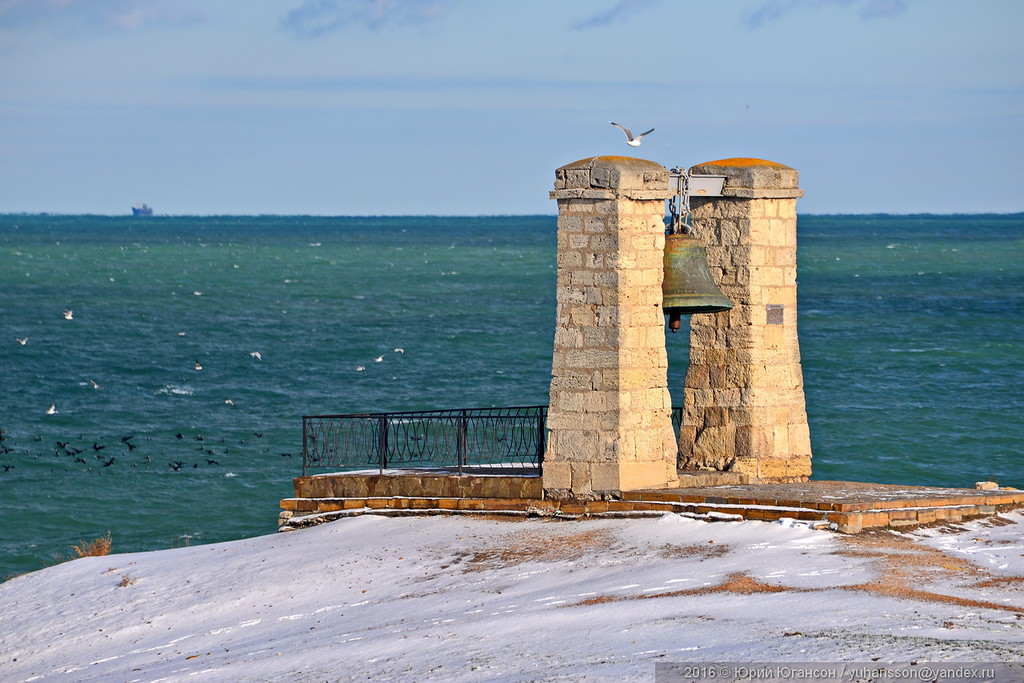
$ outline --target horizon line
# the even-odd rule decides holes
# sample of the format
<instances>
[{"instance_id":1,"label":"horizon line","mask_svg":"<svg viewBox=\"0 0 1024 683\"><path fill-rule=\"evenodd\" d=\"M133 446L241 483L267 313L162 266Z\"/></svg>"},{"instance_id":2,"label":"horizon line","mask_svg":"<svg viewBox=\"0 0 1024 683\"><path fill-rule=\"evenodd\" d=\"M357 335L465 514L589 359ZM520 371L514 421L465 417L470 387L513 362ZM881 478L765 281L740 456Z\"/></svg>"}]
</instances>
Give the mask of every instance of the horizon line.
<instances>
[{"instance_id":1,"label":"horizon line","mask_svg":"<svg viewBox=\"0 0 1024 683\"><path fill-rule=\"evenodd\" d=\"M541 218L558 218L558 213L548 213L446 214L436 213L414 214L314 214L290 213L171 213L140 216L122 213L111 214L88 212L77 213L52 211L0 211L0 216L17 216L40 217L46 216L63 217L84 216L110 218L126 218L143 221L165 218L201 218L234 217L259 218L264 217L295 218ZM1007 216L1024 215L1024 210L1012 211L933 212L926 211L904 212L797 212L797 216L945 216Z\"/></svg>"}]
</instances>

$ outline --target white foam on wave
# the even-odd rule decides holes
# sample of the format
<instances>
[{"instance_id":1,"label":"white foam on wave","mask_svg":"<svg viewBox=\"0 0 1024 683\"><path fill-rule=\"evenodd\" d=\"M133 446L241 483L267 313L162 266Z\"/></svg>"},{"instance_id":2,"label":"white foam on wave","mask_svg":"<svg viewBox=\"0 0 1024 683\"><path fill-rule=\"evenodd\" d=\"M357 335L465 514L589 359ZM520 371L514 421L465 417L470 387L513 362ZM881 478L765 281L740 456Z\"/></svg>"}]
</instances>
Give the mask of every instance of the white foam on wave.
<instances>
[{"instance_id":1,"label":"white foam on wave","mask_svg":"<svg viewBox=\"0 0 1024 683\"><path fill-rule=\"evenodd\" d=\"M154 392L159 395L189 396L193 396L195 392L191 387L176 385L166 385Z\"/></svg>"}]
</instances>

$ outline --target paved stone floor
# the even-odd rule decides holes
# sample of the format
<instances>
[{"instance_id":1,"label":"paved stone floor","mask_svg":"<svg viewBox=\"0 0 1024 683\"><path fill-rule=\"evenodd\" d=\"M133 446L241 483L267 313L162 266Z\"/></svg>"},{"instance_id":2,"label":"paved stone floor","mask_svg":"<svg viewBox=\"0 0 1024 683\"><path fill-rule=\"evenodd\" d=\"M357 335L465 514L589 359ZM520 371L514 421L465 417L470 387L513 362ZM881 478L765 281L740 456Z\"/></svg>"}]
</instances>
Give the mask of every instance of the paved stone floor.
<instances>
[{"instance_id":1,"label":"paved stone floor","mask_svg":"<svg viewBox=\"0 0 1024 683\"><path fill-rule=\"evenodd\" d=\"M787 516L809 521L820 520L835 524L840 531L855 533L863 528L928 524L990 514L1000 510L1024 505L1024 491L1009 489L982 490L928 487L841 481L812 481L801 483L769 484L755 483L653 490L624 493L623 499L650 502L656 501L708 511L741 514L744 518L771 520Z\"/></svg>"}]
</instances>

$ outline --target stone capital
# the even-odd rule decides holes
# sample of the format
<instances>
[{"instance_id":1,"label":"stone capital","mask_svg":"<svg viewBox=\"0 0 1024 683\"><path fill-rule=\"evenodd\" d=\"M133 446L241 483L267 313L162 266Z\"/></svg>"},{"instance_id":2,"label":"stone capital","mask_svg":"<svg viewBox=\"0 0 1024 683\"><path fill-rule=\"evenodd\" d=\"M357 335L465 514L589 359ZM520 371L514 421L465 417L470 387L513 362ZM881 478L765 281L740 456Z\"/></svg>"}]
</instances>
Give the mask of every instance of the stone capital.
<instances>
[{"instance_id":1,"label":"stone capital","mask_svg":"<svg viewBox=\"0 0 1024 683\"><path fill-rule=\"evenodd\" d=\"M652 161L620 156L600 156L580 160L566 165L556 170L555 188L551 193L552 199L566 199L585 198L608 199L625 198L639 200L663 200L673 195L669 188L669 174L666 168Z\"/></svg>"},{"instance_id":2,"label":"stone capital","mask_svg":"<svg viewBox=\"0 0 1024 683\"><path fill-rule=\"evenodd\" d=\"M798 187L799 173L794 169L775 162L752 158L731 158L694 165L690 170L690 175L726 175L725 185L722 191L722 196L752 199L762 198L771 199L798 198L803 196L803 191Z\"/></svg>"}]
</instances>

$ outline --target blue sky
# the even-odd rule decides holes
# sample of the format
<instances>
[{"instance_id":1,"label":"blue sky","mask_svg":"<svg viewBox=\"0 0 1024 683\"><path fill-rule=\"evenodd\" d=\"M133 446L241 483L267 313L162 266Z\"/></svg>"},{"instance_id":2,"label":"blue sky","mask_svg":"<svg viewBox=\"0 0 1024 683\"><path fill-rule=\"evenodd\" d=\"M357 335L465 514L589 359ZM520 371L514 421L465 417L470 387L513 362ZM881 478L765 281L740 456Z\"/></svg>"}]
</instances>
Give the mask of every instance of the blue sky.
<instances>
[{"instance_id":1,"label":"blue sky","mask_svg":"<svg viewBox=\"0 0 1024 683\"><path fill-rule=\"evenodd\" d=\"M803 213L1015 212L1024 210L1024 39L1024 2L1014 0L547 0L0 0L0 211L123 214L140 201L165 214L484 215L556 212L549 195L556 167L590 156L621 153L672 166L740 156L764 158L797 168L806 194L797 207ZM636 130L656 129L637 150L626 146L612 119Z\"/></svg>"}]
</instances>

